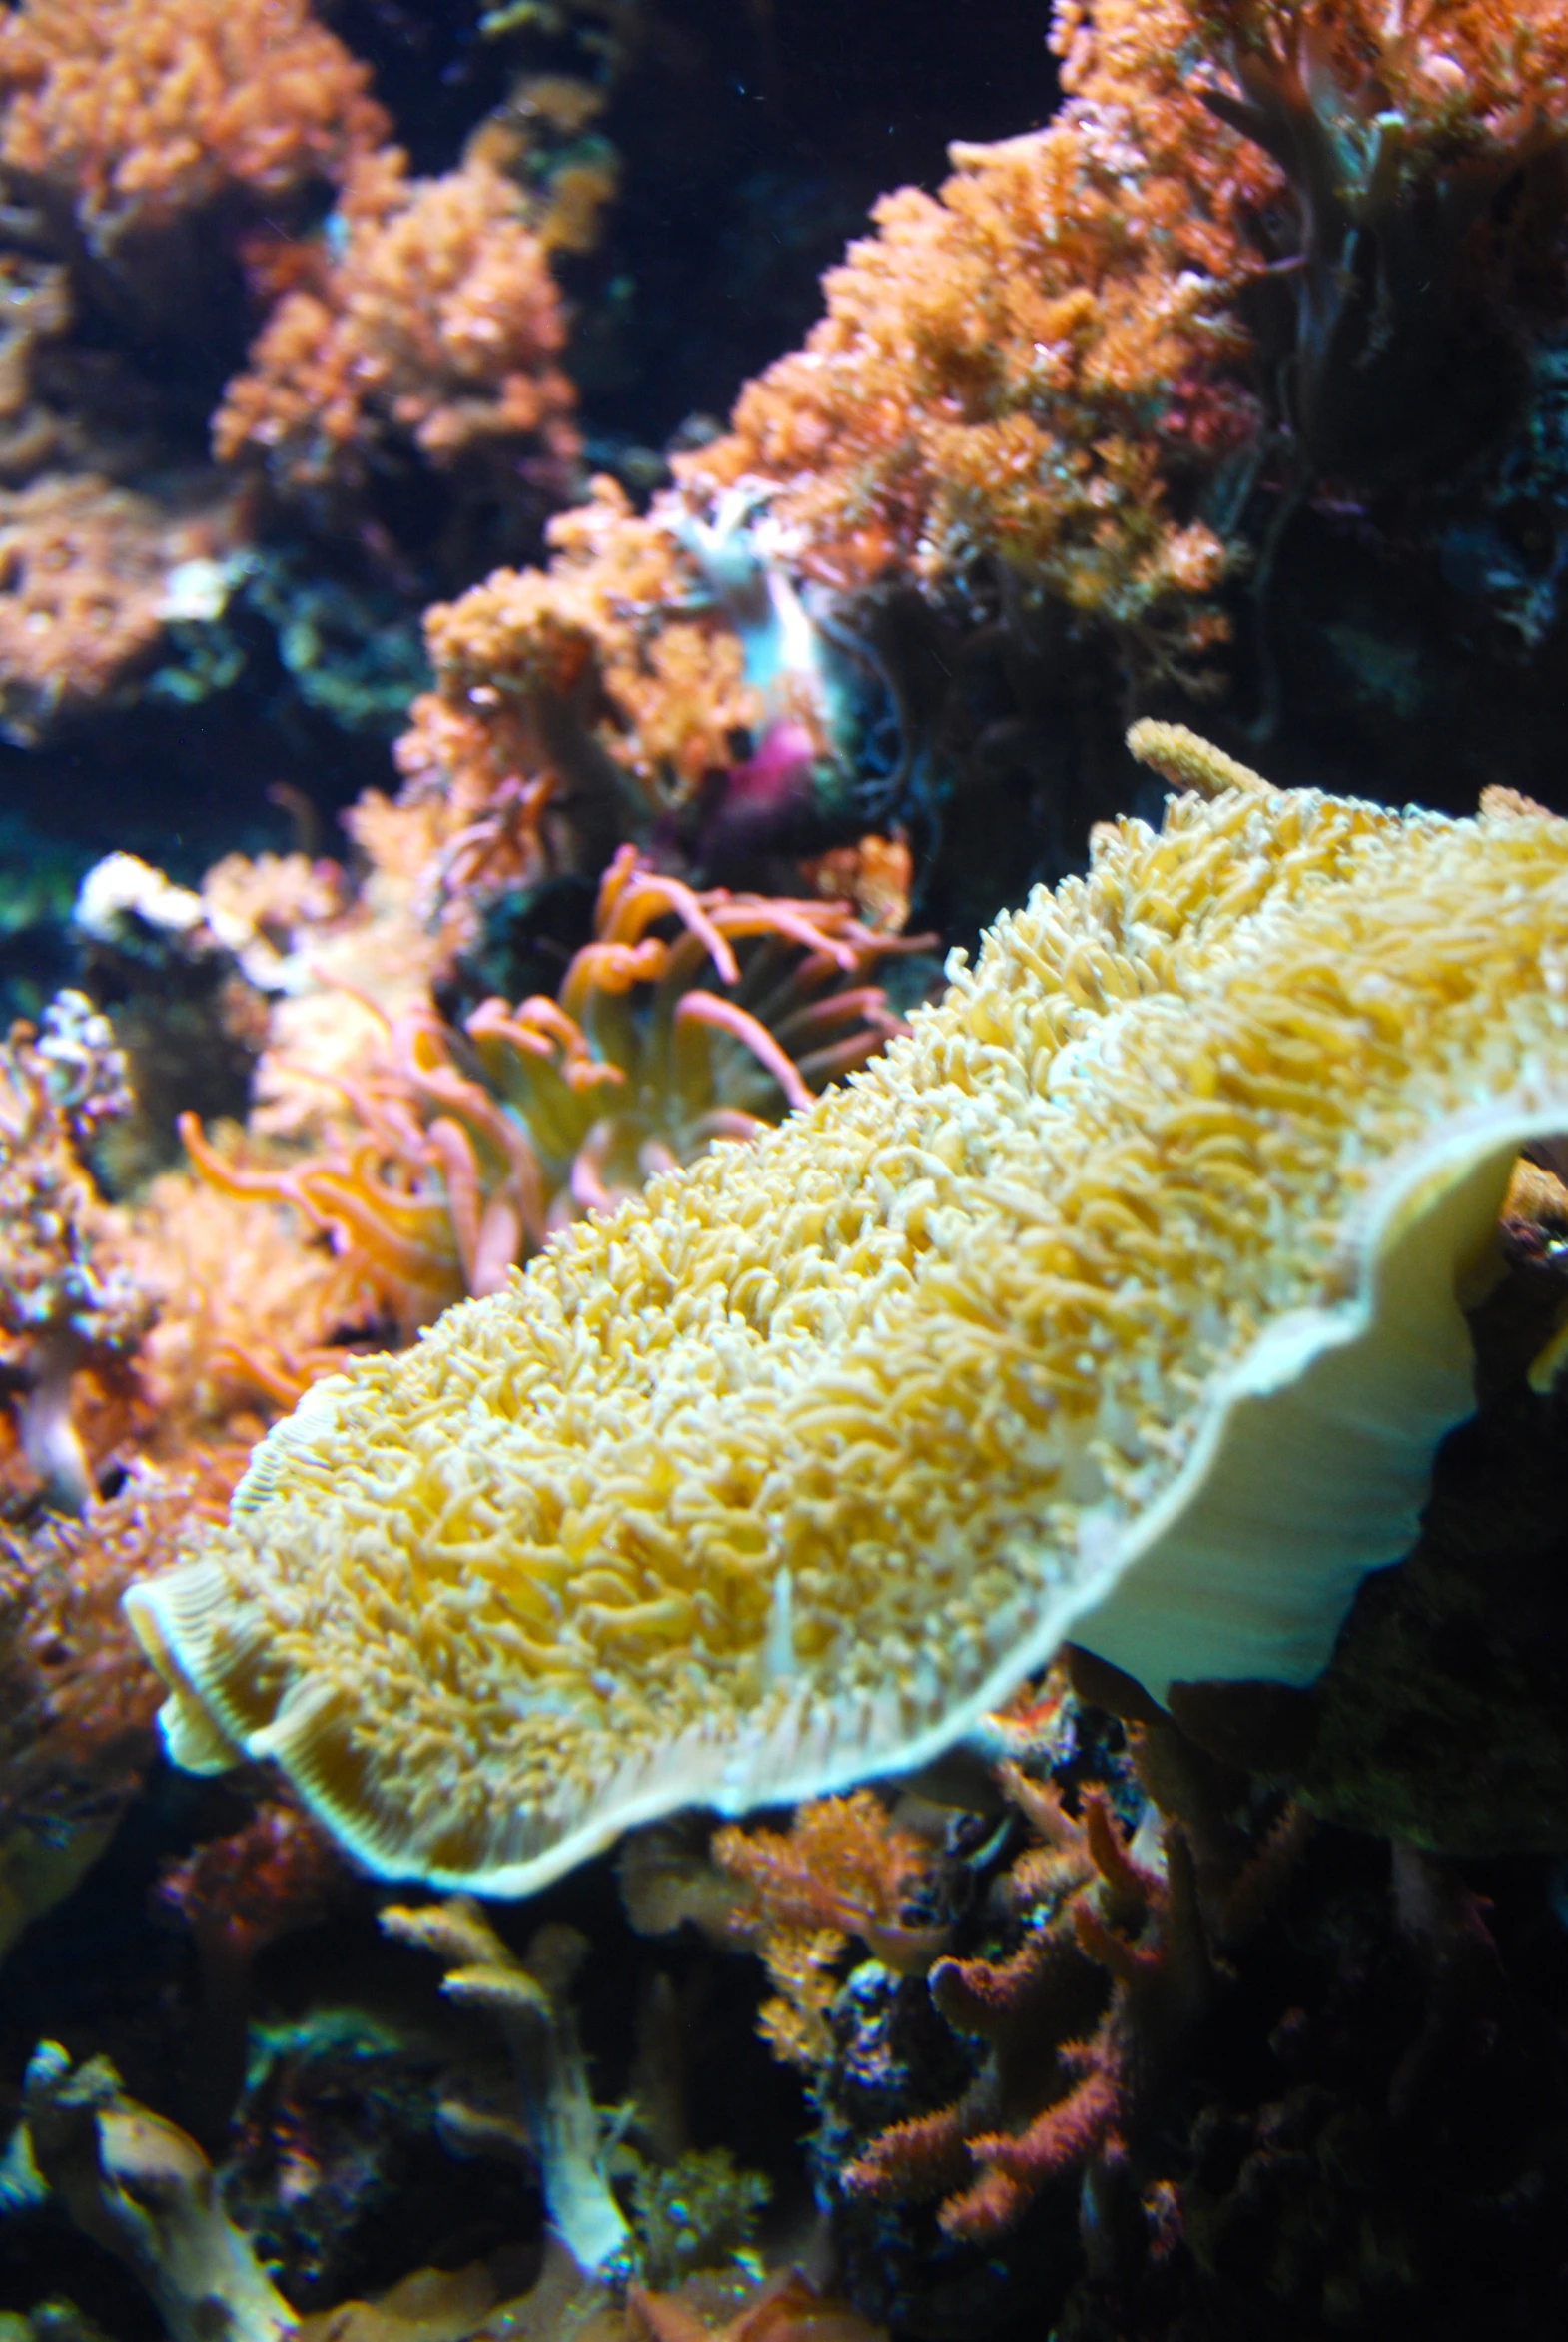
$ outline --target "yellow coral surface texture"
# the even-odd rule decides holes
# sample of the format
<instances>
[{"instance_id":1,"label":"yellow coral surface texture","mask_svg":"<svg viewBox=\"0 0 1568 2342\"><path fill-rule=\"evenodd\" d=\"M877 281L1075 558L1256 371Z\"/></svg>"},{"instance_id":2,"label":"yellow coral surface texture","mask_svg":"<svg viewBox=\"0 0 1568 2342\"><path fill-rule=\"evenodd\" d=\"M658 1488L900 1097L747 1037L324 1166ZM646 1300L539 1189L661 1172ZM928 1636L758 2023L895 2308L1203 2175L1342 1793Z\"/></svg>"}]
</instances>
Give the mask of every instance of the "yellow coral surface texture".
<instances>
[{"instance_id":1,"label":"yellow coral surface texture","mask_svg":"<svg viewBox=\"0 0 1568 2342\"><path fill-rule=\"evenodd\" d=\"M417 1347L321 1384L259 1448L231 1515L190 1561L130 1597L139 1632L172 1686L165 1729L183 1763L274 1757L315 1809L374 1870L508 1895L531 1891L633 1824L689 1802L734 1812L925 1762L1071 1636L1165 1693L1173 1679L1314 1676L1361 1575L1409 1548L1440 1435L1471 1409L1470 1347L1455 1288L1482 1269L1512 1158L1529 1135L1568 1127L1568 822L1504 805L1468 821L1280 790L1217 766L1218 796L1174 798L1161 834L1131 819L1097 833L1090 875L1034 894L879 1061L749 1148L726 1147L559 1239L500 1294L451 1309Z\"/></svg>"}]
</instances>

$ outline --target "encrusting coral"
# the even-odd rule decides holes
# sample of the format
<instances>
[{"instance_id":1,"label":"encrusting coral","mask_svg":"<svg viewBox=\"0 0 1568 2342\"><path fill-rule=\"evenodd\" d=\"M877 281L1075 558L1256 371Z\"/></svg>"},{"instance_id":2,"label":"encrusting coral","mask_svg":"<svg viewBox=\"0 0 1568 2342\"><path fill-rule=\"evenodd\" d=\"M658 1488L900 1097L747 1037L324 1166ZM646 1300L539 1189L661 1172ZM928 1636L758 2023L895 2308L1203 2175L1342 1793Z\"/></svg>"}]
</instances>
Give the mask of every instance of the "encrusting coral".
<instances>
[{"instance_id":1,"label":"encrusting coral","mask_svg":"<svg viewBox=\"0 0 1568 2342\"><path fill-rule=\"evenodd\" d=\"M344 1292L369 1291L407 1334L456 1298L493 1291L559 1227L632 1194L655 1172L692 1161L718 1140L747 1140L871 1054L901 1027L869 974L910 943L868 932L840 904L698 892L647 867L629 846L614 858L598 890L594 938L572 958L557 998L484 1002L456 1032L425 1006L392 1020L383 1069L333 1083L347 1112L324 1114L337 1139L332 1153L268 1168L218 1154L186 1117L185 1141L209 1184L233 1198L287 1202L334 1239Z\"/></svg>"},{"instance_id":2,"label":"encrusting coral","mask_svg":"<svg viewBox=\"0 0 1568 2342\"><path fill-rule=\"evenodd\" d=\"M1174 1679L1315 1676L1360 1578L1408 1550L1438 1440L1472 1407L1470 1349L1455 1280L1484 1270L1514 1156L1568 1111L1568 1026L1561 1003L1568 822L1504 807L1463 820L1284 790L1220 766L1215 797L1176 797L1161 833L1130 819L1098 832L1090 875L1035 894L882 1058L747 1150L721 1150L561 1237L504 1292L452 1309L416 1350L321 1383L257 1451L230 1518L191 1564L130 1595L137 1630L172 1688L165 1729L179 1762L223 1767L239 1752L278 1760L312 1808L374 1869L522 1894L639 1822L692 1802L730 1811L817 1794L937 1755L1070 1636L1165 1696ZM1196 752L1157 725L1135 739L1153 761Z\"/></svg>"}]
</instances>

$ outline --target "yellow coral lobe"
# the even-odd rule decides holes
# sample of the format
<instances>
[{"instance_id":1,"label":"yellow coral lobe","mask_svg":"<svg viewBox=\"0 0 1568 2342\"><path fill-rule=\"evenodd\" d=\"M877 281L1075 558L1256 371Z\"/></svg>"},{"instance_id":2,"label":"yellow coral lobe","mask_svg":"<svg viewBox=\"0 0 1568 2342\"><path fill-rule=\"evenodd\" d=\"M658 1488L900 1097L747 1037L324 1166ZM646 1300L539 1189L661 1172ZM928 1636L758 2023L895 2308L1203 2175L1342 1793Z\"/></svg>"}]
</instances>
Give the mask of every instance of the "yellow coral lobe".
<instances>
[{"instance_id":1,"label":"yellow coral lobe","mask_svg":"<svg viewBox=\"0 0 1568 2342\"><path fill-rule=\"evenodd\" d=\"M190 1563L132 1594L139 1631L176 1690L183 1755L197 1704L232 1746L279 1760L312 1806L374 1870L508 1896L530 1892L634 1824L690 1803L729 1812L809 1797L928 1760L1072 1636L1164 1695L1175 1678L1312 1678L1363 1572L1396 1561L1411 1542L1437 1440L1472 1407L1470 1345L1454 1287L1484 1256L1519 1143L1568 1122L1568 821L1513 810L1466 821L1251 785L1172 801L1161 833L1128 819L1098 833L1089 875L1034 894L881 1059L746 1149L724 1149L561 1236L501 1293L451 1309L415 1349L320 1384L260 1448L230 1517Z\"/></svg>"}]
</instances>

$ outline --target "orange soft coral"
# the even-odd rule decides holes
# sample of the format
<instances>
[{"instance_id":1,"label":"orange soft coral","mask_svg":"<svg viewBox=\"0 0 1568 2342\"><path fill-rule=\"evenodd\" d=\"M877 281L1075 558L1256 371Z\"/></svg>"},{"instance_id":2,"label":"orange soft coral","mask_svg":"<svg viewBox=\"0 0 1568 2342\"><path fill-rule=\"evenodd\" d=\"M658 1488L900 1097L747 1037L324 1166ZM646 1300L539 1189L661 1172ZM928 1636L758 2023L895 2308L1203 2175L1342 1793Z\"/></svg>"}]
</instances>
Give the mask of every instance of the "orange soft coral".
<instances>
[{"instance_id":1,"label":"orange soft coral","mask_svg":"<svg viewBox=\"0 0 1568 2342\"><path fill-rule=\"evenodd\" d=\"M401 154L389 148L358 164L343 195L341 250L316 249L305 270L308 282L283 296L252 350L249 368L231 383L214 421L215 446L223 459L259 451L284 487L359 480L379 443L399 435L437 465L494 442L565 461L577 444L567 418L575 393L557 362L565 337L564 319L543 243L528 224L516 185L480 159L440 178L409 182Z\"/></svg>"},{"instance_id":2,"label":"orange soft coral","mask_svg":"<svg viewBox=\"0 0 1568 2342\"><path fill-rule=\"evenodd\" d=\"M947 1929L910 1921L906 1911L929 1866L929 1851L912 1833L897 1826L873 1791L863 1790L847 1796L814 1801L797 1808L788 1833L727 1827L715 1834L710 1853L718 1871L734 1883L739 1901L730 1932L761 1953L776 1993L759 2014L758 2029L778 2057L810 2074L822 2070L833 2052L828 2013L839 1984L839 1966L852 1939L863 1944L871 1954L902 1972L921 1973L946 1946Z\"/></svg>"},{"instance_id":3,"label":"orange soft coral","mask_svg":"<svg viewBox=\"0 0 1568 2342\"><path fill-rule=\"evenodd\" d=\"M311 16L304 0L25 0L0 22L0 165L72 198L93 242L106 246L127 229L154 226L237 187L271 199L313 179L340 180L350 160L385 135L385 116L367 93L369 71Z\"/></svg>"},{"instance_id":4,"label":"orange soft coral","mask_svg":"<svg viewBox=\"0 0 1568 2342\"><path fill-rule=\"evenodd\" d=\"M462 1294L491 1291L557 1227L636 1190L652 1172L693 1159L717 1139L744 1139L870 1056L898 1026L879 987L865 981L883 957L908 946L860 927L843 905L696 892L621 849L600 887L594 939L573 958L558 999L482 1003L457 1033L424 1008L392 1021L384 1071L340 1086L349 1112L331 1154L282 1169L244 1168L217 1155L188 1117L186 1141L207 1178L233 1195L290 1201L316 1226L333 1231L345 1265L408 1334Z\"/></svg>"},{"instance_id":5,"label":"orange soft coral","mask_svg":"<svg viewBox=\"0 0 1568 2342\"><path fill-rule=\"evenodd\" d=\"M143 1388L157 1415L159 1452L175 1452L190 1439L224 1434L241 1422L289 1410L314 1380L343 1366L348 1341L377 1324L376 1301L350 1259L335 1255L324 1237L302 1228L298 1215L275 1201L236 1194L187 1172L161 1173L122 1221L112 1248L139 1288L155 1299L160 1314L138 1358ZM237 1159L227 1148L219 1160L228 1167Z\"/></svg>"},{"instance_id":6,"label":"orange soft coral","mask_svg":"<svg viewBox=\"0 0 1568 2342\"><path fill-rule=\"evenodd\" d=\"M1180 0L1151 6L1059 11L1055 35L1071 97L1048 129L990 147L954 147L955 173L935 199L906 188L877 206L878 232L826 278L827 313L801 353L781 361L741 395L730 435L678 466L694 486L756 476L778 484L774 509L807 572L844 589L903 572L936 587L992 560L1151 648L1165 627L1179 646L1200 647L1213 633L1202 606L1226 566L1220 538L1194 511L1193 483L1206 467L1208 441L1232 439L1248 418L1218 387L1245 345L1230 304L1256 263L1239 234L1240 207L1272 182L1270 166L1211 122L1180 70L1192 24Z\"/></svg>"}]
</instances>

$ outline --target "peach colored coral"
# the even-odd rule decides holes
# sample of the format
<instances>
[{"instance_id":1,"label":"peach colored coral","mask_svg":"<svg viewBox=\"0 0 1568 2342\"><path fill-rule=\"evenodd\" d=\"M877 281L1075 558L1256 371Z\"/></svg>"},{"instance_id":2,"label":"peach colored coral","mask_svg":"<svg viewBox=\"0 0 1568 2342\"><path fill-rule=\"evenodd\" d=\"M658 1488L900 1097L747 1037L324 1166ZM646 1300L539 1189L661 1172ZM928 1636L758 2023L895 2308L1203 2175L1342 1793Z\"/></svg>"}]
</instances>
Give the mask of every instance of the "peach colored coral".
<instances>
[{"instance_id":1,"label":"peach colored coral","mask_svg":"<svg viewBox=\"0 0 1568 2342\"><path fill-rule=\"evenodd\" d=\"M288 484L359 476L374 445L392 435L411 440L433 463L444 464L489 441L532 443L559 463L574 453L573 388L557 362L566 337L563 315L543 244L529 224L516 184L479 160L438 178L409 182L397 151L384 150L358 165L344 194L342 251L318 253L313 283L285 295L257 339L247 369L230 384L214 421L214 446L224 460L259 451Z\"/></svg>"},{"instance_id":2,"label":"peach colored coral","mask_svg":"<svg viewBox=\"0 0 1568 2342\"><path fill-rule=\"evenodd\" d=\"M375 1320L374 1302L349 1264L277 1202L236 1197L189 1173L171 1172L159 1176L133 1211L122 1214L114 1250L136 1285L157 1299L159 1320L144 1344L140 1362L145 1386L158 1415L158 1449L166 1454L198 1435L210 1437L247 1416L254 1436L257 1416L288 1410L314 1379L343 1365L342 1336Z\"/></svg>"},{"instance_id":3,"label":"peach colored coral","mask_svg":"<svg viewBox=\"0 0 1568 2342\"><path fill-rule=\"evenodd\" d=\"M368 93L369 73L299 0L25 0L0 22L0 164L69 191L99 235L165 221L236 186L271 198L314 178L340 179L351 159L385 137L386 119Z\"/></svg>"}]
</instances>

